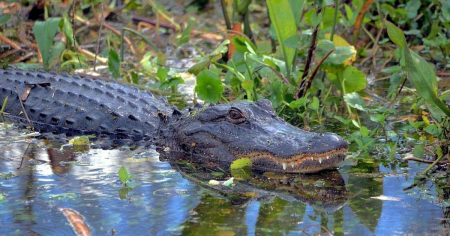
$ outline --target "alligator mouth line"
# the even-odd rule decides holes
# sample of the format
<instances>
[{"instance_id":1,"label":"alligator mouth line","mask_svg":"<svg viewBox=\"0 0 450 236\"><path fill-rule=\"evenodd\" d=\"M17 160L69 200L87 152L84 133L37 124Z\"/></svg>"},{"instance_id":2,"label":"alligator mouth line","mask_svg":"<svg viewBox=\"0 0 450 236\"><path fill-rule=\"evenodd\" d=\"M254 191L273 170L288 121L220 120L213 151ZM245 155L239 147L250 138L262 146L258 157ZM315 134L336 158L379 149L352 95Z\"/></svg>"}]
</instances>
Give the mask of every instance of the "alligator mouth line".
<instances>
[{"instance_id":1,"label":"alligator mouth line","mask_svg":"<svg viewBox=\"0 0 450 236\"><path fill-rule=\"evenodd\" d=\"M270 153L260 152L256 152L244 154L233 153L236 159L245 158L249 158L254 163L260 160L264 161L266 166L266 170L282 171L287 172L304 173L317 172L315 171L336 167L345 157L348 149L344 148L340 149L334 150L328 152L320 153L308 153L296 155L289 158L281 158L277 157Z\"/></svg>"}]
</instances>

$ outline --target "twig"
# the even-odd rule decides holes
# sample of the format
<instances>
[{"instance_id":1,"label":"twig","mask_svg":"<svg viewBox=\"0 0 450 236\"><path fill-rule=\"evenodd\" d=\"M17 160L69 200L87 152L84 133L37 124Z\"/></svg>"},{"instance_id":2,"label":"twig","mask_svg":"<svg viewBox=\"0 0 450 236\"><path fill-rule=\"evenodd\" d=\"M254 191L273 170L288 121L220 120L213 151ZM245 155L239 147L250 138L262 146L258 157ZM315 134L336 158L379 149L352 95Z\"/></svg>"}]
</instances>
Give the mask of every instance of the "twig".
<instances>
[{"instance_id":1,"label":"twig","mask_svg":"<svg viewBox=\"0 0 450 236\"><path fill-rule=\"evenodd\" d=\"M315 28L312 34L312 38L308 53L308 55L307 59L305 63L304 71L302 76L301 81L298 87L298 91L295 96L296 98L297 99L304 95L305 94L300 94L302 90L302 89L305 85L306 81L306 77L308 76L312 60L316 46L316 45L318 30L320 24L318 24ZM320 14L321 10L321 8L320 8L317 13L318 14Z\"/></svg>"},{"instance_id":2,"label":"twig","mask_svg":"<svg viewBox=\"0 0 450 236\"><path fill-rule=\"evenodd\" d=\"M273 68L269 66L266 66L270 69L278 76L283 80L285 84L289 85L291 84L283 75Z\"/></svg>"},{"instance_id":3,"label":"twig","mask_svg":"<svg viewBox=\"0 0 450 236\"><path fill-rule=\"evenodd\" d=\"M130 51L134 54L136 54L136 50L134 46L134 45L129 38L124 36L124 40L126 41L130 48ZM109 29L120 37L121 37L121 32L110 25L108 23L104 22L104 26Z\"/></svg>"},{"instance_id":4,"label":"twig","mask_svg":"<svg viewBox=\"0 0 450 236\"><path fill-rule=\"evenodd\" d=\"M4 58L21 50L15 49L11 49L13 50L9 50L4 52L0 54L0 59Z\"/></svg>"},{"instance_id":5,"label":"twig","mask_svg":"<svg viewBox=\"0 0 450 236\"><path fill-rule=\"evenodd\" d=\"M332 49L320 60L313 70L313 72L312 72L308 82L306 85L306 88L303 88L302 94L306 94L310 87L311 87L312 83L312 82L320 67L327 58L328 57L333 53L335 49Z\"/></svg>"},{"instance_id":6,"label":"twig","mask_svg":"<svg viewBox=\"0 0 450 236\"><path fill-rule=\"evenodd\" d=\"M21 168L26 154L31 144L32 143L28 143L28 144L27 148L22 156L20 164L18 168L16 169L20 169Z\"/></svg>"},{"instance_id":7,"label":"twig","mask_svg":"<svg viewBox=\"0 0 450 236\"><path fill-rule=\"evenodd\" d=\"M388 104L387 109L391 108L390 107L397 98L401 92L407 80L407 78L406 76L398 92L390 103Z\"/></svg>"},{"instance_id":8,"label":"twig","mask_svg":"<svg viewBox=\"0 0 450 236\"><path fill-rule=\"evenodd\" d=\"M149 18L144 18L136 16L132 16L134 17L132 19L135 24L141 22L147 23L151 25L156 26L158 24L156 20L148 19ZM163 28L169 29L176 30L176 26L168 23L161 23L163 22L159 23L159 26Z\"/></svg>"},{"instance_id":9,"label":"twig","mask_svg":"<svg viewBox=\"0 0 450 236\"><path fill-rule=\"evenodd\" d=\"M302 229L302 232L305 233L305 231L307 228L314 227L319 227L326 231L329 235L333 235L332 234L328 229L321 225L315 224L311 224L313 225L308 225Z\"/></svg>"},{"instance_id":10,"label":"twig","mask_svg":"<svg viewBox=\"0 0 450 236\"><path fill-rule=\"evenodd\" d=\"M20 94L17 88L18 87L15 87L18 97L20 103L23 111L28 122L32 130L34 130L34 127L31 122L25 109L22 101L21 98Z\"/></svg>"},{"instance_id":11,"label":"twig","mask_svg":"<svg viewBox=\"0 0 450 236\"><path fill-rule=\"evenodd\" d=\"M425 163L429 163L430 164L435 162L431 160L427 160L413 157L405 157L401 159L403 160L401 161L413 161ZM447 164L447 162L443 161L441 162L440 162L437 164L444 165L442 164Z\"/></svg>"},{"instance_id":12,"label":"twig","mask_svg":"<svg viewBox=\"0 0 450 236\"><path fill-rule=\"evenodd\" d=\"M36 54L34 53L36 52L30 52L25 55L21 57L20 57L13 61L13 63L18 63L23 61Z\"/></svg>"},{"instance_id":13,"label":"twig","mask_svg":"<svg viewBox=\"0 0 450 236\"><path fill-rule=\"evenodd\" d=\"M15 42L7 38L7 37L0 33L0 41L2 41L11 46L12 48L20 50L21 49L20 45L19 45Z\"/></svg>"},{"instance_id":14,"label":"twig","mask_svg":"<svg viewBox=\"0 0 450 236\"><path fill-rule=\"evenodd\" d=\"M72 45L70 46L75 47L76 44L74 43L76 42L75 39L74 23L75 15L75 11L76 1L78 0L74 0L73 3L72 8L72 12L71 25L73 32L72 36L73 38L73 44L75 45ZM79 63L80 69L82 66L81 61L77 50L76 52L75 52Z\"/></svg>"},{"instance_id":15,"label":"twig","mask_svg":"<svg viewBox=\"0 0 450 236\"><path fill-rule=\"evenodd\" d=\"M102 1L101 3L101 10L100 25L98 33L97 45L94 59L93 66L94 71L96 71L96 64L97 56L99 52L100 44L101 34L103 26L104 20L104 6Z\"/></svg>"},{"instance_id":16,"label":"twig","mask_svg":"<svg viewBox=\"0 0 450 236\"><path fill-rule=\"evenodd\" d=\"M85 49L83 49L79 47L76 46L73 48L82 54L92 59L95 57L95 54ZM105 64L109 61L107 59L103 57L97 56L97 60L102 63Z\"/></svg>"}]
</instances>

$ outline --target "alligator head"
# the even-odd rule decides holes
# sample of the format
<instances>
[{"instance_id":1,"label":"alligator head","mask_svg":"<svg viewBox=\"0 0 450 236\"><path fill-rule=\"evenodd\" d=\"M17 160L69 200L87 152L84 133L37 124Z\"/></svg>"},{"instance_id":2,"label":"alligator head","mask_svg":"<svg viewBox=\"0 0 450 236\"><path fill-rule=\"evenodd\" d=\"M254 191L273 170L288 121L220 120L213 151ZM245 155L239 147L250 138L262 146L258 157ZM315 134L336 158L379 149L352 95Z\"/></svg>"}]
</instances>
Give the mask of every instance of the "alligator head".
<instances>
[{"instance_id":1,"label":"alligator head","mask_svg":"<svg viewBox=\"0 0 450 236\"><path fill-rule=\"evenodd\" d=\"M298 173L311 173L334 168L344 159L348 146L346 142L336 134L328 133L323 134L308 132L288 124L277 116L269 100L261 100L255 103L246 101L210 106L182 114L176 111L171 117L164 116L164 123L161 127L157 142L158 150L163 154L161 158L169 158L175 154L178 159L181 155L196 161L217 164L222 167L229 167L234 160L242 158L250 158L253 163L252 167L256 170Z\"/></svg>"}]
</instances>

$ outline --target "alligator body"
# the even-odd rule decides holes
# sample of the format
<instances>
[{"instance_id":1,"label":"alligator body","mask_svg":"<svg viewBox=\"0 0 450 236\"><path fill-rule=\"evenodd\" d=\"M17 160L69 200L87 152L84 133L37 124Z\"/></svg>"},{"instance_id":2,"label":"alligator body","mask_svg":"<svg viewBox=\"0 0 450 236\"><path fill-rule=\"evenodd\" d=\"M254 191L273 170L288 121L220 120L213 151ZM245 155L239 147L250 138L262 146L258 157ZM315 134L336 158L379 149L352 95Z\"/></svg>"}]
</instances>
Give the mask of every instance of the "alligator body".
<instances>
[{"instance_id":1,"label":"alligator body","mask_svg":"<svg viewBox=\"0 0 450 236\"><path fill-rule=\"evenodd\" d=\"M331 133L320 134L304 131L285 122L277 117L270 102L266 99L254 103L245 101L202 107L181 112L169 105L166 100L155 98L150 92L113 82L107 82L63 74L40 72L30 72L18 70L0 70L0 104L7 96L9 100L4 109L7 119L26 126L29 120L36 130L44 134L65 134L69 136L94 134L101 140L112 140L104 146L127 145L155 145L163 158L186 158L207 164L212 163L221 167L229 167L234 160L241 158L250 158L255 169L267 171L302 173L310 173L335 168L345 157L347 143L341 137Z\"/></svg>"}]
</instances>

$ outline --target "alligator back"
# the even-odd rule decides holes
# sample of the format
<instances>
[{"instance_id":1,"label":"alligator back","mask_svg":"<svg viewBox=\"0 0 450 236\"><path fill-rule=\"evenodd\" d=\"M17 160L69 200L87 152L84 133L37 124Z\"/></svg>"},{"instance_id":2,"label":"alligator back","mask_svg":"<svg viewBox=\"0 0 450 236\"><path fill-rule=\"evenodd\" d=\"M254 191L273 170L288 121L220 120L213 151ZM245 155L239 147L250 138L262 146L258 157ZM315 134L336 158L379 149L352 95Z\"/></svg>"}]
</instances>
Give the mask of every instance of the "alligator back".
<instances>
[{"instance_id":1,"label":"alligator back","mask_svg":"<svg viewBox=\"0 0 450 236\"><path fill-rule=\"evenodd\" d=\"M20 104L18 93L22 98L24 107L34 128L38 131L45 133L64 133L68 135L80 135L93 134L99 136L106 136L124 140L143 141L152 139L160 122L157 116L158 112L167 113L170 108L161 100L155 98L150 92L112 82L108 82L64 74L60 75L54 73L40 72L27 72L19 70L0 70L0 108L4 99L8 96L8 101L5 107L8 118L23 124L27 124L27 120Z\"/></svg>"}]
</instances>

